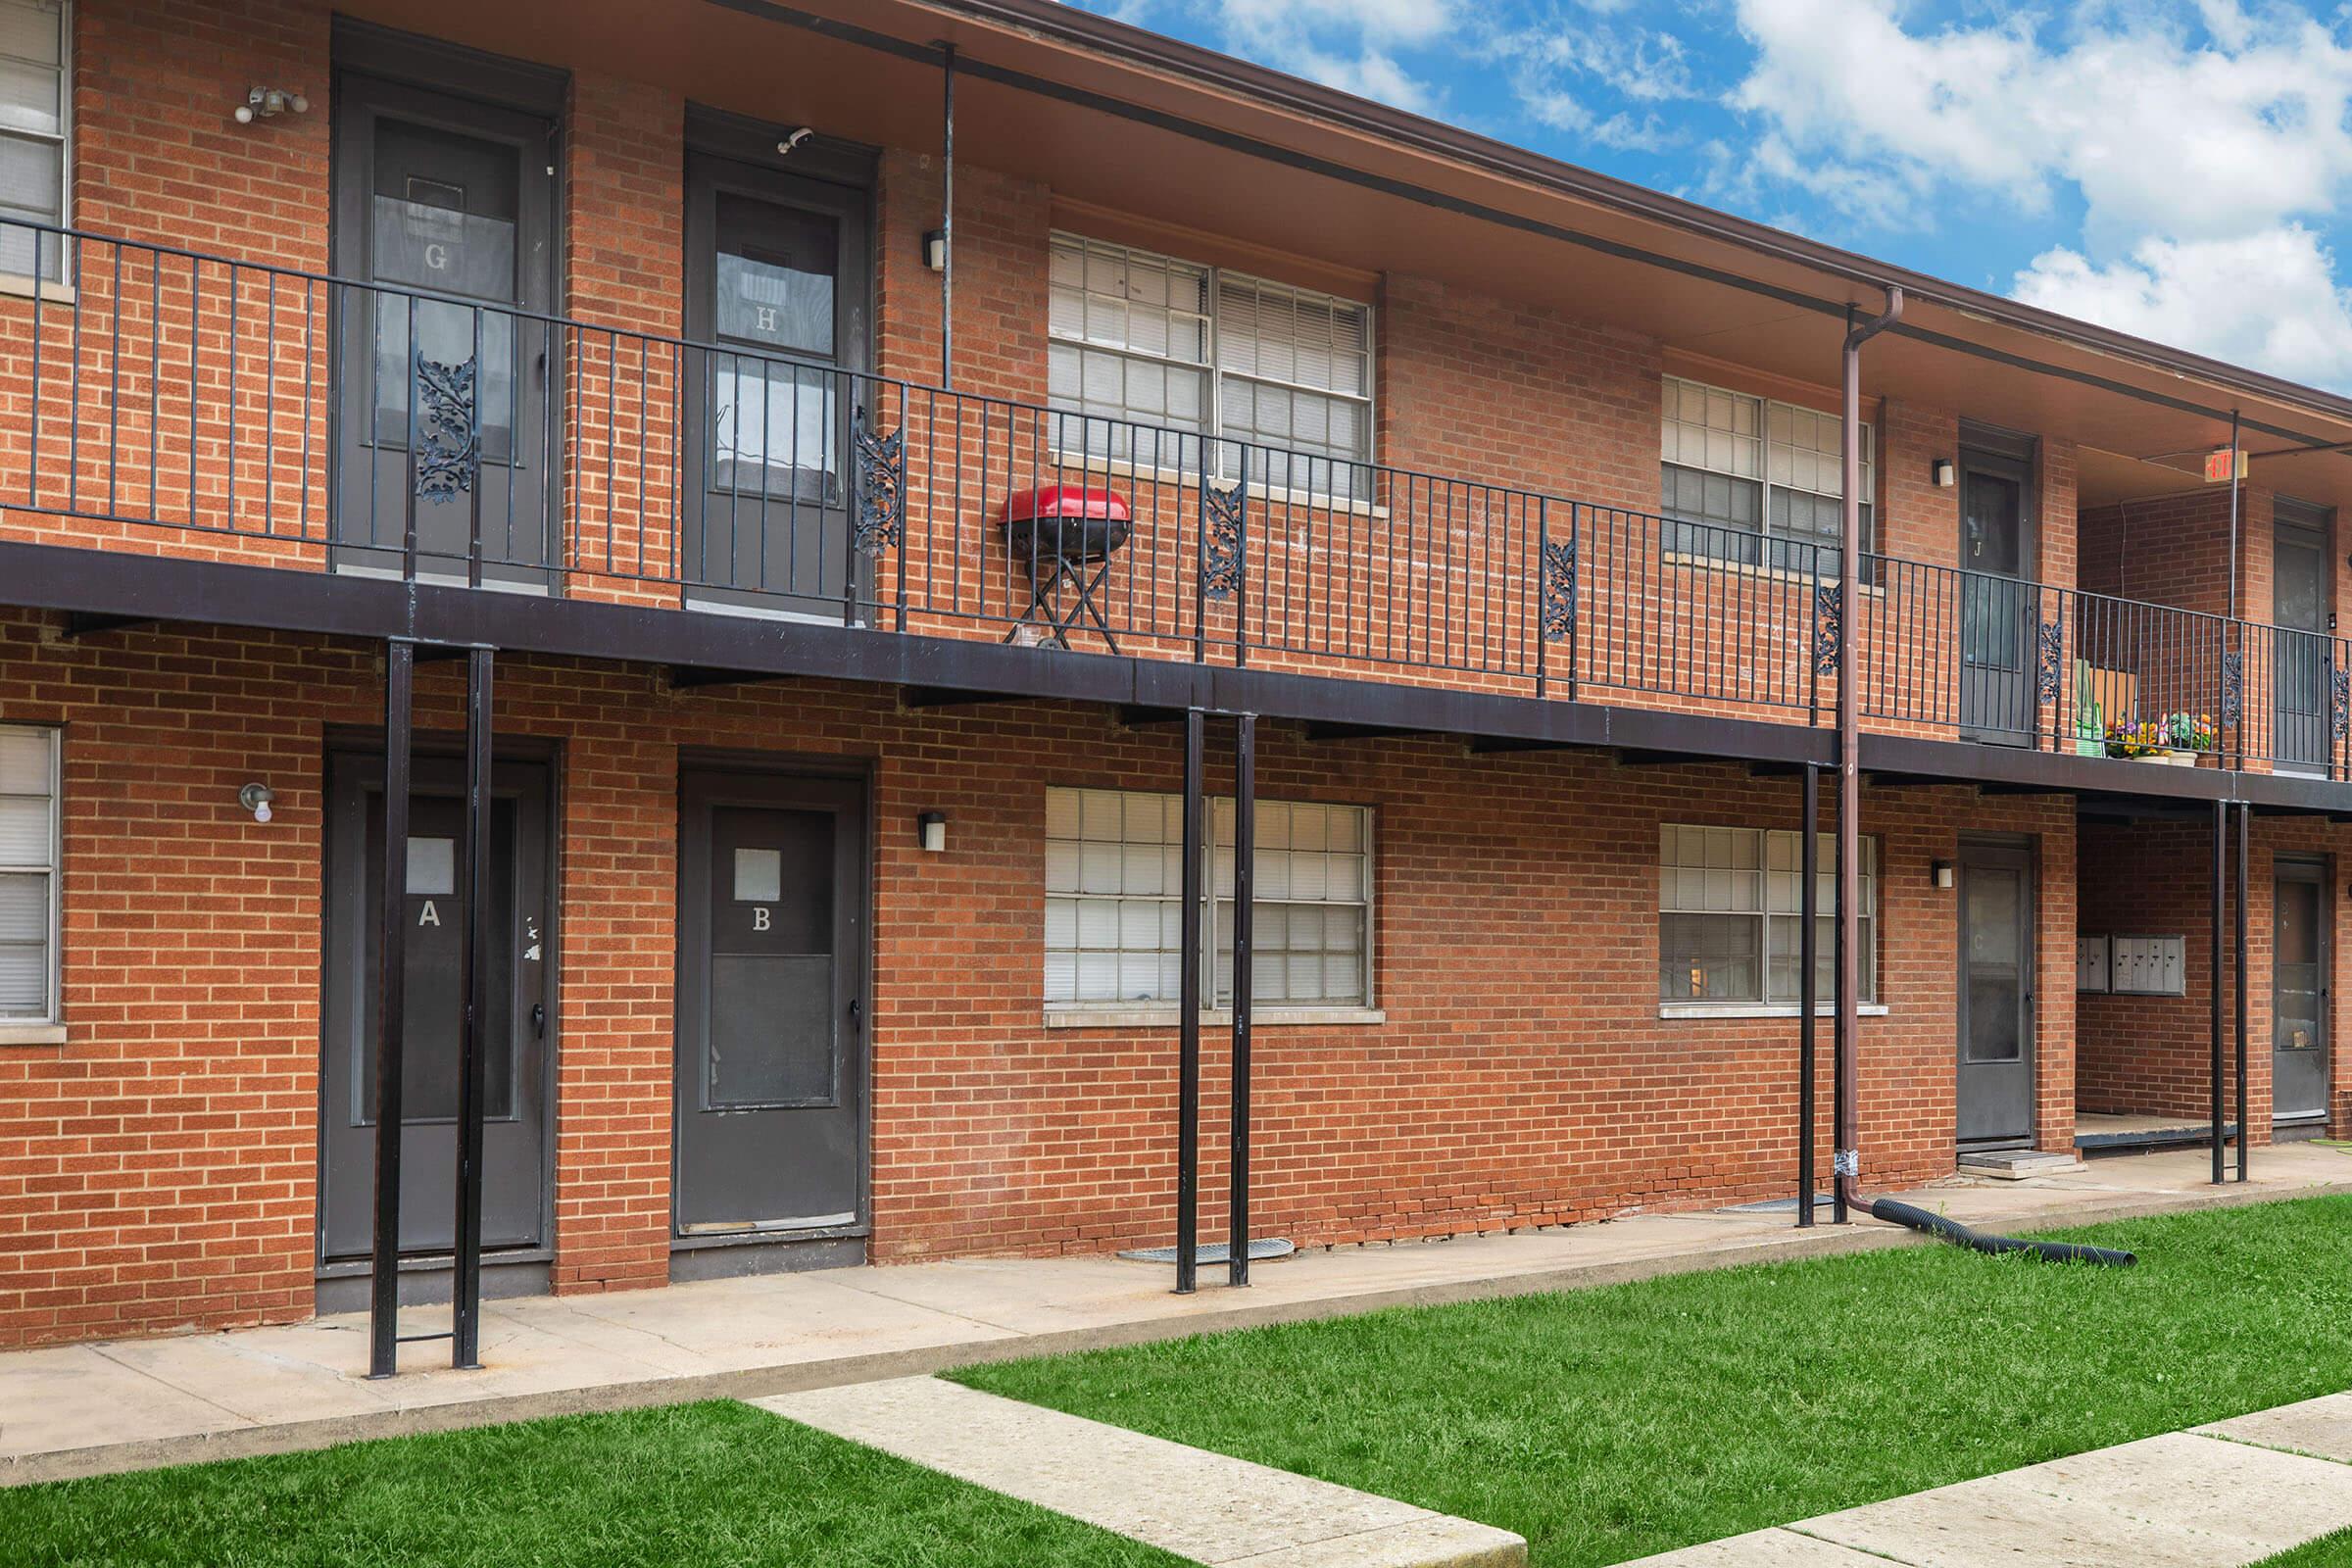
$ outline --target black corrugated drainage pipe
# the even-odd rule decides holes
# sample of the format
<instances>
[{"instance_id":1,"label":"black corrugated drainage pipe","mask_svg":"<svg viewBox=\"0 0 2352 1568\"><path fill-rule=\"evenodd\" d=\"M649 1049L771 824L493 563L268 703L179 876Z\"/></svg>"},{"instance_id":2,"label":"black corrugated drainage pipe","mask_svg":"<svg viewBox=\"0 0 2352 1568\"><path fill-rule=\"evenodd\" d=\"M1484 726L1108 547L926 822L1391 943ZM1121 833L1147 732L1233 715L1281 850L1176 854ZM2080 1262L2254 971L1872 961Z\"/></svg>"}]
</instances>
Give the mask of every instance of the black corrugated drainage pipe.
<instances>
[{"instance_id":1,"label":"black corrugated drainage pipe","mask_svg":"<svg viewBox=\"0 0 2352 1568\"><path fill-rule=\"evenodd\" d=\"M1868 1209L1874 1218L1919 1230L1973 1250L1989 1254L2024 1253L2042 1260L2123 1267L2136 1263L2135 1255L2129 1251L2079 1244L2045 1242L1982 1234L1963 1224L1922 1208L1889 1199L1877 1199Z\"/></svg>"}]
</instances>

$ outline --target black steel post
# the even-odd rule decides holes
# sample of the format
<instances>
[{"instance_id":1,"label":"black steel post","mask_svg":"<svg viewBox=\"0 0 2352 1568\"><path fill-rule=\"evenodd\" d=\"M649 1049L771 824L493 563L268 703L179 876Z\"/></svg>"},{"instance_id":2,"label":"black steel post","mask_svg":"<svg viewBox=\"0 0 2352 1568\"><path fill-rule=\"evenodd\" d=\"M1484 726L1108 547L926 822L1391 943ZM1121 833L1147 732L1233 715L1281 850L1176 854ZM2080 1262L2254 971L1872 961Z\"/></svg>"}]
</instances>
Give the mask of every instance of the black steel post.
<instances>
[{"instance_id":1,"label":"black steel post","mask_svg":"<svg viewBox=\"0 0 2352 1568\"><path fill-rule=\"evenodd\" d=\"M1854 1097L1854 1054L1849 1046L1849 1021L1841 1001L1833 1008L1833 1094L1834 1158L1832 1192L1833 1222L1840 1225L1850 1222L1848 1185L1843 1178L1841 1152L1845 1149L1847 1106ZM1843 914L1846 886L1842 873L1846 846L1841 814L1838 830L1833 845L1833 974L1841 976L1845 965L1847 934Z\"/></svg>"},{"instance_id":2,"label":"black steel post","mask_svg":"<svg viewBox=\"0 0 2352 1568\"><path fill-rule=\"evenodd\" d=\"M2234 958L2233 963L2235 1051L2234 1075L2236 1134L2236 1179L2242 1183L2249 1179L2250 1128L2248 1118L2248 1075L2249 1003L2247 976L2248 930L2248 877L2250 804L2238 803L2234 877Z\"/></svg>"},{"instance_id":3,"label":"black steel post","mask_svg":"<svg viewBox=\"0 0 2352 1568\"><path fill-rule=\"evenodd\" d=\"M453 1365L462 1369L479 1368L480 1273L484 1121L489 968L488 862L493 759L493 652L479 646L468 652L466 744L466 788L463 831L464 944L461 955L460 989L464 1002L461 1038L453 1297Z\"/></svg>"},{"instance_id":4,"label":"black steel post","mask_svg":"<svg viewBox=\"0 0 2352 1568\"><path fill-rule=\"evenodd\" d=\"M1251 1102L1251 1027L1253 973L1254 822L1255 787L1255 715L1246 712L1237 716L1234 843L1232 1030L1231 1054L1232 1065L1228 1247L1228 1284L1239 1287L1249 1285L1250 1175Z\"/></svg>"},{"instance_id":5,"label":"black steel post","mask_svg":"<svg viewBox=\"0 0 2352 1568\"><path fill-rule=\"evenodd\" d=\"M413 645L401 639L386 644L383 844L380 858L378 989L376 1011L376 1119L370 1294L370 1378L387 1378L397 1371L399 1244L405 1016L405 941L412 731Z\"/></svg>"},{"instance_id":6,"label":"black steel post","mask_svg":"<svg viewBox=\"0 0 2352 1568\"><path fill-rule=\"evenodd\" d=\"M1183 850L1179 1021L1178 1181L1176 1199L1176 1293L1191 1294L1196 1288L1198 1228L1200 1058L1200 1018L1201 990L1202 888L1204 822L1203 778L1204 713L1196 707L1186 714L1183 802Z\"/></svg>"},{"instance_id":7,"label":"black steel post","mask_svg":"<svg viewBox=\"0 0 2352 1568\"><path fill-rule=\"evenodd\" d=\"M2228 805L2218 800L2214 806L2210 878L2210 1148L2211 1181L2218 1185L2225 1181L2225 1142L2223 952L2224 891L2228 855Z\"/></svg>"},{"instance_id":8,"label":"black steel post","mask_svg":"<svg viewBox=\"0 0 2352 1568\"><path fill-rule=\"evenodd\" d=\"M1802 772L1802 827L1798 995L1799 999L1797 1225L1808 1229L1814 1225L1816 1116L1816 949L1819 792L1819 765L1808 761Z\"/></svg>"}]
</instances>

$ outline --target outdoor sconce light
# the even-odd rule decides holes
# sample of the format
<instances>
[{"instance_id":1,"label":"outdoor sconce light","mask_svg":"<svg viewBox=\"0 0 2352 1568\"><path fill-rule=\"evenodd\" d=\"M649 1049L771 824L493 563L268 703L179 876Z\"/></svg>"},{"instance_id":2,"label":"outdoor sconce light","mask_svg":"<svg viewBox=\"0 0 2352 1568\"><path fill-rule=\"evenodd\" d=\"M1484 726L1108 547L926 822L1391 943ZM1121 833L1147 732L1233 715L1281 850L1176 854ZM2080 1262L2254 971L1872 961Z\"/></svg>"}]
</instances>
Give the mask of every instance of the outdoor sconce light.
<instances>
[{"instance_id":1,"label":"outdoor sconce light","mask_svg":"<svg viewBox=\"0 0 2352 1568\"><path fill-rule=\"evenodd\" d=\"M936 272L945 270L946 265L947 239L944 230L934 229L924 233L922 237L924 267Z\"/></svg>"},{"instance_id":2,"label":"outdoor sconce light","mask_svg":"<svg viewBox=\"0 0 2352 1568\"><path fill-rule=\"evenodd\" d=\"M265 783L249 782L241 787L237 797L239 806L252 813L257 823L268 824L271 819L271 805L274 800L274 791Z\"/></svg>"},{"instance_id":3,"label":"outdoor sconce light","mask_svg":"<svg viewBox=\"0 0 2352 1568\"><path fill-rule=\"evenodd\" d=\"M1956 486L1956 466L1952 459L1934 459L1931 466L1933 484L1938 488L1951 488Z\"/></svg>"},{"instance_id":4,"label":"outdoor sconce light","mask_svg":"<svg viewBox=\"0 0 2352 1568\"><path fill-rule=\"evenodd\" d=\"M930 810L918 813L917 819L919 847L923 852L933 854L944 853L947 846L947 816L943 811Z\"/></svg>"},{"instance_id":5,"label":"outdoor sconce light","mask_svg":"<svg viewBox=\"0 0 2352 1568\"><path fill-rule=\"evenodd\" d=\"M1939 890L1949 890L1955 886L1956 878L1955 861L1938 859L1932 861L1932 885Z\"/></svg>"},{"instance_id":6,"label":"outdoor sconce light","mask_svg":"<svg viewBox=\"0 0 2352 1568\"><path fill-rule=\"evenodd\" d=\"M233 117L239 124L250 124L258 119L270 119L288 112L299 114L306 113L309 107L307 97L299 92L289 92L278 88L258 86L250 88L246 101L235 109Z\"/></svg>"}]
</instances>

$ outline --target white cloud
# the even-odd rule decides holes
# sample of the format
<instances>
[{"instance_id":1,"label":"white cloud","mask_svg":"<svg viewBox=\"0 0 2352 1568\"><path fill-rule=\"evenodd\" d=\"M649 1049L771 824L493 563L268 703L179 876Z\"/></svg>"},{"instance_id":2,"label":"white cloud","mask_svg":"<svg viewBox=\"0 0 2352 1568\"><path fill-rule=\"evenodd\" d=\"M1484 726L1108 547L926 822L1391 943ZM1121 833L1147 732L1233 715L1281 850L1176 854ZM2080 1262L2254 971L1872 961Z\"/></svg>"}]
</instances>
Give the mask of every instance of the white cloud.
<instances>
[{"instance_id":1,"label":"white cloud","mask_svg":"<svg viewBox=\"0 0 2352 1568\"><path fill-rule=\"evenodd\" d=\"M2225 236L2331 207L2352 175L2352 53L2309 13L2267 12L2255 18L2221 0L2203 5L2201 40L2180 13L2085 11L2052 42L2030 12L1987 25L1908 32L1895 0L1738 0L1738 18L1759 56L1731 101L1776 129L1799 155L1877 170L1922 195L1949 182L1993 191L2033 212L2046 211L2062 186L2081 191L2093 243L2121 244L2151 229L2180 236Z\"/></svg>"},{"instance_id":2,"label":"white cloud","mask_svg":"<svg viewBox=\"0 0 2352 1568\"><path fill-rule=\"evenodd\" d=\"M1435 114L1443 104L1443 94L1400 65L1397 52L1442 41L1454 24L1454 0L1217 0L1215 8L1227 48L1279 70L1421 114Z\"/></svg>"},{"instance_id":3,"label":"white cloud","mask_svg":"<svg viewBox=\"0 0 2352 1568\"><path fill-rule=\"evenodd\" d=\"M2313 384L2352 384L2352 293L2336 283L2333 256L2315 233L2297 224L2284 225L2227 239L2144 239L2126 258L2101 266L2070 248L2055 248L2037 257L2014 279L2013 296L2030 304Z\"/></svg>"}]
</instances>

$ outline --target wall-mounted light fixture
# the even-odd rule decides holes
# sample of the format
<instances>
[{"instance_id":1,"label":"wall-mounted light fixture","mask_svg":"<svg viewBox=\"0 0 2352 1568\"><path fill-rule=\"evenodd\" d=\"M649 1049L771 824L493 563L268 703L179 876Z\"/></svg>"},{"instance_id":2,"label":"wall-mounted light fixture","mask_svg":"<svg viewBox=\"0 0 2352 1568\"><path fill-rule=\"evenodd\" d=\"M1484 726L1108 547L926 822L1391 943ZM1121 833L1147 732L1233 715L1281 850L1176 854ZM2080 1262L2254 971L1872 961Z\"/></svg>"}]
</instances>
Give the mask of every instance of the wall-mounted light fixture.
<instances>
[{"instance_id":1,"label":"wall-mounted light fixture","mask_svg":"<svg viewBox=\"0 0 2352 1568\"><path fill-rule=\"evenodd\" d=\"M271 820L271 805L275 798L273 790L263 782L249 782L242 786L237 797L239 806L252 813L256 822L266 824Z\"/></svg>"},{"instance_id":2,"label":"wall-mounted light fixture","mask_svg":"<svg viewBox=\"0 0 2352 1568\"><path fill-rule=\"evenodd\" d=\"M1931 468L1933 484L1938 488L1953 488L1956 484L1956 466L1953 460L1940 458L1932 461Z\"/></svg>"},{"instance_id":3,"label":"wall-mounted light fixture","mask_svg":"<svg viewBox=\"0 0 2352 1568\"><path fill-rule=\"evenodd\" d=\"M947 816L943 811L929 810L917 813L918 842L922 851L933 854L944 853L947 846Z\"/></svg>"},{"instance_id":4,"label":"wall-mounted light fixture","mask_svg":"<svg viewBox=\"0 0 2352 1568\"><path fill-rule=\"evenodd\" d=\"M935 272L944 271L946 265L947 242L944 230L934 229L925 232L922 237L924 267Z\"/></svg>"},{"instance_id":5,"label":"wall-mounted light fixture","mask_svg":"<svg viewBox=\"0 0 2352 1568\"><path fill-rule=\"evenodd\" d=\"M1941 890L1951 890L1956 885L1956 867L1954 861L1941 859L1932 861L1932 885Z\"/></svg>"},{"instance_id":6,"label":"wall-mounted light fixture","mask_svg":"<svg viewBox=\"0 0 2352 1568\"><path fill-rule=\"evenodd\" d=\"M249 124L258 120L270 119L286 113L303 114L310 108L307 97L300 92L257 85L250 88L246 101L233 110L233 118L239 124Z\"/></svg>"}]
</instances>

